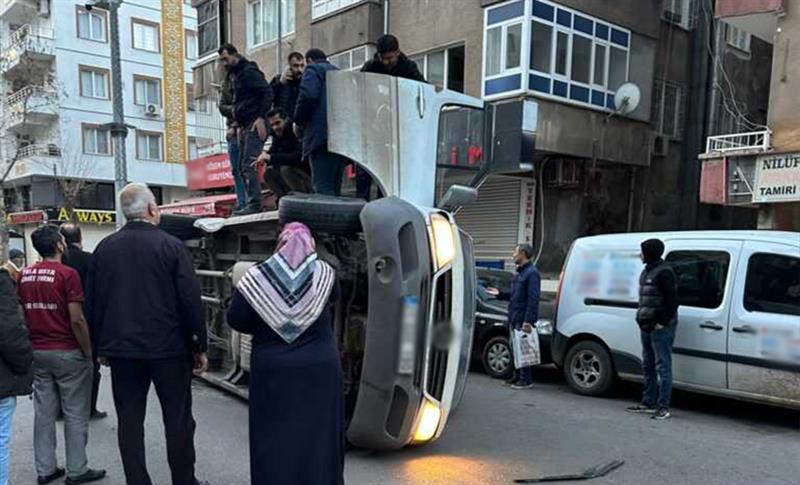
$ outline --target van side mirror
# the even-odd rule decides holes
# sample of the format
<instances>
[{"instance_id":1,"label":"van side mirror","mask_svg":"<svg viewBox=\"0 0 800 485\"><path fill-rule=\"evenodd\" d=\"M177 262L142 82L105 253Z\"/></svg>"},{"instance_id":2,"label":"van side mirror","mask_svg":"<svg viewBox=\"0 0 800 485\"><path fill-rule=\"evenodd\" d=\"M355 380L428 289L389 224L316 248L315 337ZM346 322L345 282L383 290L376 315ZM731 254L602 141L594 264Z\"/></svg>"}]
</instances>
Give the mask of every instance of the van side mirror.
<instances>
[{"instance_id":1,"label":"van side mirror","mask_svg":"<svg viewBox=\"0 0 800 485\"><path fill-rule=\"evenodd\" d=\"M460 185L452 185L447 191L440 201L438 207L445 210L451 211L457 208L473 204L478 201L478 191L476 188Z\"/></svg>"}]
</instances>

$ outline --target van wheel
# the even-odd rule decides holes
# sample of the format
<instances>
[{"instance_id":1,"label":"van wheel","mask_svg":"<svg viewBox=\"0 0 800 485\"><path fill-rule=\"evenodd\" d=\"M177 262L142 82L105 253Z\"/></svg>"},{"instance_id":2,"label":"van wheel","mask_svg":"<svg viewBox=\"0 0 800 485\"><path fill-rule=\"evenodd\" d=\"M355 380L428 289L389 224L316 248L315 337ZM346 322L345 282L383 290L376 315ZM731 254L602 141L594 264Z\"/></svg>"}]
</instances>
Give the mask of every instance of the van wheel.
<instances>
[{"instance_id":1,"label":"van wheel","mask_svg":"<svg viewBox=\"0 0 800 485\"><path fill-rule=\"evenodd\" d=\"M603 345L593 341L585 340L579 342L570 348L565 359L563 371L566 379L573 391L581 395L594 396L602 396L608 394L615 380L615 373L610 355Z\"/></svg>"},{"instance_id":2,"label":"van wheel","mask_svg":"<svg viewBox=\"0 0 800 485\"><path fill-rule=\"evenodd\" d=\"M366 203L363 199L328 196L313 194L294 194L281 197L279 205L279 218L282 223L300 222L308 226L312 231L335 234L351 234L361 231L360 214Z\"/></svg>"},{"instance_id":3,"label":"van wheel","mask_svg":"<svg viewBox=\"0 0 800 485\"><path fill-rule=\"evenodd\" d=\"M508 337L503 336L496 336L491 339L485 344L482 354L482 363L486 374L494 378L501 379L508 379L511 375L513 371L513 357L511 348Z\"/></svg>"}]
</instances>

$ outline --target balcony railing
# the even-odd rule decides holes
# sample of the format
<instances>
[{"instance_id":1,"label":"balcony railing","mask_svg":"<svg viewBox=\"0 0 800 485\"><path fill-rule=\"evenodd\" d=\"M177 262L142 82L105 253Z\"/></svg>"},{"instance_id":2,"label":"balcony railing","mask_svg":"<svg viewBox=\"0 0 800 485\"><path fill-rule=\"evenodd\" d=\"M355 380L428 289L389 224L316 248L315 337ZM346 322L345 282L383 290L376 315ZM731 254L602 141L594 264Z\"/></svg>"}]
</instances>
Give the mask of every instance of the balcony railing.
<instances>
[{"instance_id":1,"label":"balcony railing","mask_svg":"<svg viewBox=\"0 0 800 485\"><path fill-rule=\"evenodd\" d=\"M46 157L60 157L62 154L61 148L54 144L32 144L34 145L29 145L19 148L16 154L16 159L20 160L43 156Z\"/></svg>"},{"instance_id":2,"label":"balcony railing","mask_svg":"<svg viewBox=\"0 0 800 485\"><path fill-rule=\"evenodd\" d=\"M7 36L0 46L0 71L5 72L10 70L19 65L22 59L26 57L30 59L48 59L54 56L55 51L54 46L54 30L50 28L31 25L24 25Z\"/></svg>"},{"instance_id":3,"label":"balcony railing","mask_svg":"<svg viewBox=\"0 0 800 485\"><path fill-rule=\"evenodd\" d=\"M734 152L764 152L770 149L771 130L764 130L764 131L712 136L707 138L706 154L718 153L723 154Z\"/></svg>"},{"instance_id":4,"label":"balcony railing","mask_svg":"<svg viewBox=\"0 0 800 485\"><path fill-rule=\"evenodd\" d=\"M13 106L22 103L27 103L29 107L36 107L31 104L31 102L35 102L38 106L39 102L55 102L56 92L55 90L39 86L27 86L7 96L6 100L7 106Z\"/></svg>"}]
</instances>

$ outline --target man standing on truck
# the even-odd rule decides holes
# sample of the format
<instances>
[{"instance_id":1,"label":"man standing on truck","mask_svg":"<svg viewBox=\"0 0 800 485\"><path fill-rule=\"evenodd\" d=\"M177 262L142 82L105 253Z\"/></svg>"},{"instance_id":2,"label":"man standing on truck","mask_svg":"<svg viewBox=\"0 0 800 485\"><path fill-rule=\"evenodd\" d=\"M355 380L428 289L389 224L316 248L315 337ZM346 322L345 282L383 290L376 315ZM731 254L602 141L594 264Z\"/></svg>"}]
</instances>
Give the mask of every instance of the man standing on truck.
<instances>
[{"instance_id":1,"label":"man standing on truck","mask_svg":"<svg viewBox=\"0 0 800 485\"><path fill-rule=\"evenodd\" d=\"M265 117L272 104L272 89L255 62L250 61L239 54L235 46L225 43L218 51L220 61L228 68L233 82L233 96L232 113L237 129L237 139L239 151L238 168L244 180L247 195L246 206L235 212L234 215L246 215L260 212L262 208L261 195L261 187L257 172L252 164L260 152L268 133Z\"/></svg>"},{"instance_id":2,"label":"man standing on truck","mask_svg":"<svg viewBox=\"0 0 800 485\"><path fill-rule=\"evenodd\" d=\"M652 419L665 420L671 418L670 405L672 386L672 350L677 324L678 296L676 275L671 267L662 258L665 248L664 243L658 239L650 239L641 243L641 258L645 265L640 277L639 303L636 318L641 330L642 362L644 381L643 394L641 404L629 407L628 412L653 414Z\"/></svg>"},{"instance_id":3,"label":"man standing on truck","mask_svg":"<svg viewBox=\"0 0 800 485\"><path fill-rule=\"evenodd\" d=\"M185 244L159 229L160 216L155 197L146 185L135 183L126 186L118 196L127 223L123 228L106 238L97 246L89 272L87 287L87 314L92 327L93 342L102 364L110 365L113 396L118 418L118 441L127 485L153 485L147 470L144 437L144 426L149 388L154 385L162 409L167 446L168 461L174 485L196 485L194 436L196 424L192 415L191 374L201 374L207 369L207 333L199 284L195 275L192 258Z\"/></svg>"},{"instance_id":4,"label":"man standing on truck","mask_svg":"<svg viewBox=\"0 0 800 485\"><path fill-rule=\"evenodd\" d=\"M233 75L231 69L228 65L223 64L223 68L225 72L221 85L220 92L220 97L218 103L218 109L220 113L226 120L226 139L229 161L234 182L234 186L236 195L236 206L234 211L239 211L247 206L247 185L241 171L239 146L237 136L237 126L233 115L234 87Z\"/></svg>"},{"instance_id":5,"label":"man standing on truck","mask_svg":"<svg viewBox=\"0 0 800 485\"><path fill-rule=\"evenodd\" d=\"M376 45L377 52L372 60L366 62L362 67L361 72L383 74L423 82L427 82L420 72L416 62L410 59L400 50L399 41L394 35L387 34L378 38ZM372 179L368 172L357 166L356 171L356 179L357 197L369 201L371 193Z\"/></svg>"},{"instance_id":6,"label":"man standing on truck","mask_svg":"<svg viewBox=\"0 0 800 485\"><path fill-rule=\"evenodd\" d=\"M292 117L295 110L301 81L305 67L305 57L299 52L294 51L290 53L287 59L288 63L283 73L275 76L270 83L274 96L272 109L278 109Z\"/></svg>"},{"instance_id":7,"label":"man standing on truck","mask_svg":"<svg viewBox=\"0 0 800 485\"><path fill-rule=\"evenodd\" d=\"M271 143L265 144L264 149L254 163L257 165L266 163L265 182L278 200L290 192L296 192L305 193L309 192L311 176L308 163L302 159L302 147L293 130L293 124L282 110L274 109L267 114L271 130Z\"/></svg>"},{"instance_id":8,"label":"man standing on truck","mask_svg":"<svg viewBox=\"0 0 800 485\"><path fill-rule=\"evenodd\" d=\"M346 162L345 158L328 150L327 100L326 83L328 72L339 69L328 62L326 54L322 50L314 48L306 52L306 67L302 79L294 117L294 132L298 137L302 136L302 156L310 160L313 187L315 192L323 195L338 196L341 192L342 179Z\"/></svg>"},{"instance_id":9,"label":"man standing on truck","mask_svg":"<svg viewBox=\"0 0 800 485\"><path fill-rule=\"evenodd\" d=\"M541 281L539 273L532 261L533 255L533 247L529 244L520 244L514 249L513 258L518 270L512 281L511 295L508 307L508 313L509 331L520 330L529 333L536 331L535 326L538 319L538 311L541 289ZM520 369L516 369L513 377L510 382L512 389L521 390L533 388L531 367L525 367Z\"/></svg>"}]
</instances>

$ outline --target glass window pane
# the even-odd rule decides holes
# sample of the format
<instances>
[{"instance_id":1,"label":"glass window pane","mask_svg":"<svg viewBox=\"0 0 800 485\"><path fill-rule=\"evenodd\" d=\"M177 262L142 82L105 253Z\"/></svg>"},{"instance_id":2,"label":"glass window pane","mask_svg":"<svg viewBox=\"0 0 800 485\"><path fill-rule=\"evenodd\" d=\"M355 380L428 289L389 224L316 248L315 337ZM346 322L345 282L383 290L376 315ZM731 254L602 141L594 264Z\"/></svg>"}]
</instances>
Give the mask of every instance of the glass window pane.
<instances>
[{"instance_id":1,"label":"glass window pane","mask_svg":"<svg viewBox=\"0 0 800 485\"><path fill-rule=\"evenodd\" d=\"M663 125L662 132L667 135L673 136L677 129L676 125L677 105L679 94L677 86L667 85L664 88L664 106Z\"/></svg>"},{"instance_id":2,"label":"glass window pane","mask_svg":"<svg viewBox=\"0 0 800 485\"><path fill-rule=\"evenodd\" d=\"M447 75L447 89L464 93L465 50L466 47L462 46L447 49L448 64Z\"/></svg>"},{"instance_id":3,"label":"glass window pane","mask_svg":"<svg viewBox=\"0 0 800 485\"><path fill-rule=\"evenodd\" d=\"M90 38L90 17L88 13L84 12L80 12L78 19L78 25L79 37L86 38Z\"/></svg>"},{"instance_id":4,"label":"glass window pane","mask_svg":"<svg viewBox=\"0 0 800 485\"><path fill-rule=\"evenodd\" d=\"M592 40L579 35L573 35L572 63L571 78L575 81L585 83L589 83L590 79L591 54L592 46Z\"/></svg>"},{"instance_id":5,"label":"glass window pane","mask_svg":"<svg viewBox=\"0 0 800 485\"><path fill-rule=\"evenodd\" d=\"M532 22L531 52L531 68L545 73L550 73L552 68L552 27L538 22Z\"/></svg>"},{"instance_id":6,"label":"glass window pane","mask_svg":"<svg viewBox=\"0 0 800 485\"><path fill-rule=\"evenodd\" d=\"M443 50L439 52L433 53L428 55L428 75L427 79L429 83L433 84L439 87L444 87L445 73L445 55Z\"/></svg>"},{"instance_id":7,"label":"glass window pane","mask_svg":"<svg viewBox=\"0 0 800 485\"><path fill-rule=\"evenodd\" d=\"M149 140L149 158L152 160L161 160L160 153L160 139L157 135L148 136Z\"/></svg>"},{"instance_id":8,"label":"glass window pane","mask_svg":"<svg viewBox=\"0 0 800 485\"><path fill-rule=\"evenodd\" d=\"M669 254L666 259L675 272L677 278L679 305L713 309L719 307L723 301L729 266L730 256L727 252L719 251L674 251Z\"/></svg>"},{"instance_id":9,"label":"glass window pane","mask_svg":"<svg viewBox=\"0 0 800 485\"><path fill-rule=\"evenodd\" d=\"M621 49L614 48L612 47L610 51L609 72L608 88L613 91L615 91L623 84L627 81L627 52Z\"/></svg>"},{"instance_id":10,"label":"glass window pane","mask_svg":"<svg viewBox=\"0 0 800 485\"><path fill-rule=\"evenodd\" d=\"M281 14L282 18L282 35L286 35L288 33L294 32L295 28L295 0L281 0L282 4L282 10Z\"/></svg>"},{"instance_id":11,"label":"glass window pane","mask_svg":"<svg viewBox=\"0 0 800 485\"><path fill-rule=\"evenodd\" d=\"M595 44L594 47L595 51L594 66L594 73L593 80L596 85L605 86L606 84L606 54L607 50L606 46L599 44Z\"/></svg>"},{"instance_id":12,"label":"glass window pane","mask_svg":"<svg viewBox=\"0 0 800 485\"><path fill-rule=\"evenodd\" d=\"M796 316L800 316L800 258L776 254L758 253L751 256L748 266L744 298L744 308L751 312L762 312Z\"/></svg>"},{"instance_id":13,"label":"glass window pane","mask_svg":"<svg viewBox=\"0 0 800 485\"><path fill-rule=\"evenodd\" d=\"M100 98L107 98L106 89L107 86L106 81L106 74L94 73L93 77L94 81L94 96Z\"/></svg>"},{"instance_id":14,"label":"glass window pane","mask_svg":"<svg viewBox=\"0 0 800 485\"><path fill-rule=\"evenodd\" d=\"M135 90L135 100L136 104L146 104L146 95L145 80L136 80L134 88Z\"/></svg>"},{"instance_id":15,"label":"glass window pane","mask_svg":"<svg viewBox=\"0 0 800 485\"><path fill-rule=\"evenodd\" d=\"M88 128L83 128L83 134L82 132L83 142L83 149L84 153L93 153L93 148L92 129Z\"/></svg>"},{"instance_id":16,"label":"glass window pane","mask_svg":"<svg viewBox=\"0 0 800 485\"><path fill-rule=\"evenodd\" d=\"M254 45L261 43L263 41L262 36L262 31L263 27L261 14L262 10L262 3L259 1L250 4L250 25L249 25L251 40Z\"/></svg>"},{"instance_id":17,"label":"glass window pane","mask_svg":"<svg viewBox=\"0 0 800 485\"><path fill-rule=\"evenodd\" d=\"M109 132L105 130L96 130L97 138L97 153L104 154L110 154L109 145Z\"/></svg>"},{"instance_id":18,"label":"glass window pane","mask_svg":"<svg viewBox=\"0 0 800 485\"><path fill-rule=\"evenodd\" d=\"M80 71L80 88L82 96L92 96L93 84L93 80L91 71Z\"/></svg>"},{"instance_id":19,"label":"glass window pane","mask_svg":"<svg viewBox=\"0 0 800 485\"><path fill-rule=\"evenodd\" d=\"M501 70L502 27L495 27L487 31L486 66L486 76L493 76L499 74Z\"/></svg>"},{"instance_id":20,"label":"glass window pane","mask_svg":"<svg viewBox=\"0 0 800 485\"><path fill-rule=\"evenodd\" d=\"M507 27L506 42L506 51L505 55L506 61L506 69L512 69L520 66L522 35L522 24L516 24Z\"/></svg>"},{"instance_id":21,"label":"glass window pane","mask_svg":"<svg viewBox=\"0 0 800 485\"><path fill-rule=\"evenodd\" d=\"M91 37L96 40L105 40L105 32L103 18L101 15L97 15L93 14L91 17L91 29L92 33Z\"/></svg>"},{"instance_id":22,"label":"glass window pane","mask_svg":"<svg viewBox=\"0 0 800 485\"><path fill-rule=\"evenodd\" d=\"M278 32L277 15L277 0L264 0L265 2L263 17L264 17L264 41L268 42L277 39Z\"/></svg>"},{"instance_id":23,"label":"glass window pane","mask_svg":"<svg viewBox=\"0 0 800 485\"><path fill-rule=\"evenodd\" d=\"M139 134L137 138L137 153L139 158L143 159L147 159L147 136Z\"/></svg>"},{"instance_id":24,"label":"glass window pane","mask_svg":"<svg viewBox=\"0 0 800 485\"><path fill-rule=\"evenodd\" d=\"M558 31L557 34L557 45L556 52L555 73L563 76L567 76L567 62L569 46L569 35L566 33Z\"/></svg>"}]
</instances>

